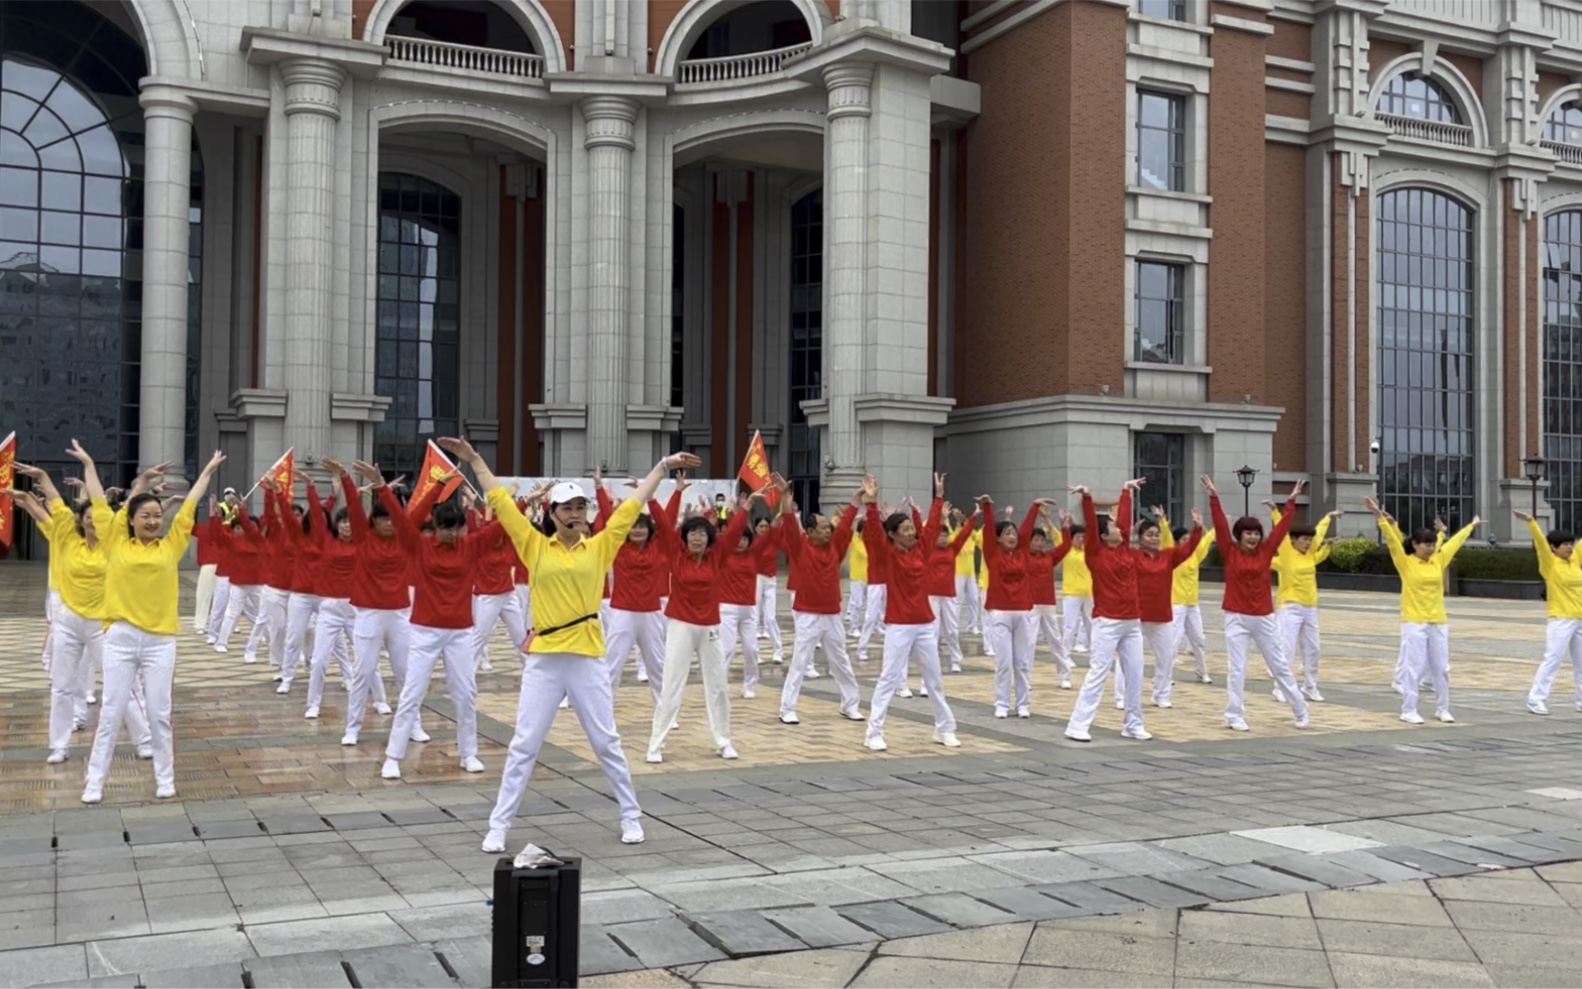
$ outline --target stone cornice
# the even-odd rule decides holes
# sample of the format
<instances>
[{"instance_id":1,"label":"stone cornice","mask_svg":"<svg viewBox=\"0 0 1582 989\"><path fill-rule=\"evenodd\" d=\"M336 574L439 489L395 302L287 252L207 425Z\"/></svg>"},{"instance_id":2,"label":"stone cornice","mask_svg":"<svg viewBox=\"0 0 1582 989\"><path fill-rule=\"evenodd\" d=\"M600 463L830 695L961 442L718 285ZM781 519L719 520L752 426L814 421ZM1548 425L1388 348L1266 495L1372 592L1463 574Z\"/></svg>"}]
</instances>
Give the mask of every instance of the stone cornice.
<instances>
[{"instance_id":1,"label":"stone cornice","mask_svg":"<svg viewBox=\"0 0 1582 989\"><path fill-rule=\"evenodd\" d=\"M842 31L843 22L837 22L826 35L822 46L797 59L786 68L786 74L796 79L823 84L825 69L839 62L853 61L887 65L921 72L931 76L949 70L951 51L940 44L908 34L902 34L870 24L861 24Z\"/></svg>"},{"instance_id":2,"label":"stone cornice","mask_svg":"<svg viewBox=\"0 0 1582 989\"><path fill-rule=\"evenodd\" d=\"M241 46L251 64L266 65L288 59L310 59L334 64L350 75L365 78L372 77L384 63L388 50L383 46L357 40L311 36L270 28L248 27L242 29Z\"/></svg>"},{"instance_id":3,"label":"stone cornice","mask_svg":"<svg viewBox=\"0 0 1582 989\"><path fill-rule=\"evenodd\" d=\"M206 81L199 85L190 80L156 76L140 79L139 84L144 93L157 89L164 94L177 94L193 102L199 109L219 111L244 116L262 116L268 113L271 99L267 90L225 85Z\"/></svg>"},{"instance_id":4,"label":"stone cornice","mask_svg":"<svg viewBox=\"0 0 1582 989\"><path fill-rule=\"evenodd\" d=\"M856 396L852 402L858 422L907 422L935 426L944 424L955 406L955 398L884 393L870 393Z\"/></svg>"},{"instance_id":5,"label":"stone cornice","mask_svg":"<svg viewBox=\"0 0 1582 989\"><path fill-rule=\"evenodd\" d=\"M670 91L673 80L654 75L613 75L578 72L547 73L543 79L552 96L568 103L590 97L616 97L647 104L662 102Z\"/></svg>"}]
</instances>

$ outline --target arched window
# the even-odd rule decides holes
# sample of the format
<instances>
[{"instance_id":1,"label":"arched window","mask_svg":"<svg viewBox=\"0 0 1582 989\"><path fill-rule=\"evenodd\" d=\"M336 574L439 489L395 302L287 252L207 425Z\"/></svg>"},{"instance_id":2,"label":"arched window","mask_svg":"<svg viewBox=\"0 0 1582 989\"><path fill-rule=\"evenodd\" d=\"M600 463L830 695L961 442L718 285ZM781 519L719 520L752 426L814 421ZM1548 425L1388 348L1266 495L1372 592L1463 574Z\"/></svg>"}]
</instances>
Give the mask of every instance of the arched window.
<instances>
[{"instance_id":1,"label":"arched window","mask_svg":"<svg viewBox=\"0 0 1582 989\"><path fill-rule=\"evenodd\" d=\"M1544 124L1541 140L1549 142L1582 146L1582 101L1571 100L1557 107Z\"/></svg>"},{"instance_id":2,"label":"arched window","mask_svg":"<svg viewBox=\"0 0 1582 989\"><path fill-rule=\"evenodd\" d=\"M460 243L460 199L456 194L426 179L402 173L380 173L376 355L376 392L393 400L375 434L375 460L388 475L413 474L422 461L426 439L439 435L459 435Z\"/></svg>"},{"instance_id":3,"label":"arched window","mask_svg":"<svg viewBox=\"0 0 1582 989\"><path fill-rule=\"evenodd\" d=\"M1543 455L1547 462L1548 500L1554 510L1554 528L1574 531L1582 521L1582 210L1568 210L1547 216L1544 228L1543 296Z\"/></svg>"},{"instance_id":4,"label":"arched window","mask_svg":"<svg viewBox=\"0 0 1582 989\"><path fill-rule=\"evenodd\" d=\"M16 429L46 467L65 466L59 454L77 436L91 449L110 482L125 485L136 472L139 438L144 120L136 82L148 72L141 46L102 15L83 3L10 0L0 4L0 436ZM192 158L186 468L195 475L201 296L200 291L202 162L195 146Z\"/></svg>"},{"instance_id":5,"label":"arched window","mask_svg":"<svg viewBox=\"0 0 1582 989\"><path fill-rule=\"evenodd\" d=\"M1443 123L1463 124L1462 117L1452 97L1438 82L1417 72L1407 71L1393 77L1380 97L1377 107L1377 112Z\"/></svg>"},{"instance_id":6,"label":"arched window","mask_svg":"<svg viewBox=\"0 0 1582 989\"><path fill-rule=\"evenodd\" d=\"M759 0L733 10L713 22L698 37L685 57L689 60L717 58L776 50L809 43L812 39L809 25L798 8L787 0Z\"/></svg>"},{"instance_id":7,"label":"arched window","mask_svg":"<svg viewBox=\"0 0 1582 989\"><path fill-rule=\"evenodd\" d=\"M819 507L820 449L818 430L809 426L800 402L822 397L822 218L822 189L807 193L792 206L791 259L789 396L790 400L788 439L789 471L786 475L797 503L809 512Z\"/></svg>"},{"instance_id":8,"label":"arched window","mask_svg":"<svg viewBox=\"0 0 1582 989\"><path fill-rule=\"evenodd\" d=\"M1428 189L1408 188L1385 192L1378 197L1378 402L1376 418L1381 444L1379 469L1381 502L1406 531L1431 525L1437 514L1453 529L1470 521L1475 514L1473 393L1474 273L1472 211L1450 197Z\"/></svg>"},{"instance_id":9,"label":"arched window","mask_svg":"<svg viewBox=\"0 0 1582 989\"><path fill-rule=\"evenodd\" d=\"M505 8L489 0L414 0L400 8L390 22L386 35L390 37L410 37L499 50L539 54L531 36L524 30Z\"/></svg>"}]
</instances>

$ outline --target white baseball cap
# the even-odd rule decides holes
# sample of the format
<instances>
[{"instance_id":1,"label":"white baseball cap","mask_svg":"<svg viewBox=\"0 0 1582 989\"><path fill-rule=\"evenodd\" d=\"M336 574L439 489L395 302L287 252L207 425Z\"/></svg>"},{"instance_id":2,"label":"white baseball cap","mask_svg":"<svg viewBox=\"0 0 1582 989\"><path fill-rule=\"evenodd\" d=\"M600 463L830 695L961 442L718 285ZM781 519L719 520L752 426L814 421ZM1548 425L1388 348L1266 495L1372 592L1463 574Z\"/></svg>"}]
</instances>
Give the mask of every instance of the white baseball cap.
<instances>
[{"instance_id":1,"label":"white baseball cap","mask_svg":"<svg viewBox=\"0 0 1582 989\"><path fill-rule=\"evenodd\" d=\"M559 482L551 489L548 499L548 504L555 505L566 503L580 499L587 501L588 496L581 486L572 482Z\"/></svg>"}]
</instances>

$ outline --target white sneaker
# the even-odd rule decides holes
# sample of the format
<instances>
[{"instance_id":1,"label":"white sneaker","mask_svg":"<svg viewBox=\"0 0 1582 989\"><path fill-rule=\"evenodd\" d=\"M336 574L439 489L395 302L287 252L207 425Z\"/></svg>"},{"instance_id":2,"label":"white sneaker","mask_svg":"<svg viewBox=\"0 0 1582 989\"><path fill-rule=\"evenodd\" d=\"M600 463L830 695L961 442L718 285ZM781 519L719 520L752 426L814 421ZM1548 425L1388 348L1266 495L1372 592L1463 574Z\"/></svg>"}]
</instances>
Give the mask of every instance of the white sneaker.
<instances>
[{"instance_id":1,"label":"white sneaker","mask_svg":"<svg viewBox=\"0 0 1582 989\"><path fill-rule=\"evenodd\" d=\"M97 804L101 802L103 797L101 788L89 786L84 791L80 799L83 804Z\"/></svg>"},{"instance_id":2,"label":"white sneaker","mask_svg":"<svg viewBox=\"0 0 1582 989\"><path fill-rule=\"evenodd\" d=\"M1117 699L1114 703L1115 708L1118 710L1124 710L1125 706L1125 703L1123 699Z\"/></svg>"},{"instance_id":3,"label":"white sneaker","mask_svg":"<svg viewBox=\"0 0 1582 989\"><path fill-rule=\"evenodd\" d=\"M488 672L492 672L494 668L491 661L486 658L481 662L479 667L480 671Z\"/></svg>"},{"instance_id":4,"label":"white sneaker","mask_svg":"<svg viewBox=\"0 0 1582 989\"><path fill-rule=\"evenodd\" d=\"M176 797L176 787L172 784L158 786L155 792L156 799L169 799Z\"/></svg>"},{"instance_id":5,"label":"white sneaker","mask_svg":"<svg viewBox=\"0 0 1582 989\"><path fill-rule=\"evenodd\" d=\"M1072 681L1068 678L1062 678L1059 685L1061 690L1072 690Z\"/></svg>"},{"instance_id":6,"label":"white sneaker","mask_svg":"<svg viewBox=\"0 0 1582 989\"><path fill-rule=\"evenodd\" d=\"M85 729L86 725L86 722L82 720L78 720L74 719L73 728L73 732L79 732Z\"/></svg>"},{"instance_id":7,"label":"white sneaker","mask_svg":"<svg viewBox=\"0 0 1582 989\"><path fill-rule=\"evenodd\" d=\"M500 853L505 851L506 845L506 831L491 828L487 833L482 842L481 849L484 853Z\"/></svg>"},{"instance_id":8,"label":"white sneaker","mask_svg":"<svg viewBox=\"0 0 1582 989\"><path fill-rule=\"evenodd\" d=\"M882 736L871 736L865 739L865 747L871 751L878 752L886 752L888 747Z\"/></svg>"},{"instance_id":9,"label":"white sneaker","mask_svg":"<svg viewBox=\"0 0 1582 989\"><path fill-rule=\"evenodd\" d=\"M1017 707L1017 716L1020 718L1030 718L1030 710L1029 706L1024 705Z\"/></svg>"},{"instance_id":10,"label":"white sneaker","mask_svg":"<svg viewBox=\"0 0 1582 989\"><path fill-rule=\"evenodd\" d=\"M1295 720L1295 727L1300 730L1304 730L1310 727L1310 714L1306 714Z\"/></svg>"},{"instance_id":11,"label":"white sneaker","mask_svg":"<svg viewBox=\"0 0 1582 989\"><path fill-rule=\"evenodd\" d=\"M386 779L401 779L401 771L399 762L393 759L386 759L381 770L381 778Z\"/></svg>"},{"instance_id":12,"label":"white sneaker","mask_svg":"<svg viewBox=\"0 0 1582 989\"><path fill-rule=\"evenodd\" d=\"M1081 742L1091 742L1091 734L1086 731L1081 731L1069 729L1064 732L1064 737L1070 740Z\"/></svg>"},{"instance_id":13,"label":"white sneaker","mask_svg":"<svg viewBox=\"0 0 1582 989\"><path fill-rule=\"evenodd\" d=\"M1238 719L1226 723L1228 729L1235 731L1242 732L1246 732L1250 730L1249 726L1244 719Z\"/></svg>"},{"instance_id":14,"label":"white sneaker","mask_svg":"<svg viewBox=\"0 0 1582 989\"><path fill-rule=\"evenodd\" d=\"M1400 715L1400 720L1409 724L1419 725L1424 724L1424 720L1421 715L1416 712L1408 712Z\"/></svg>"},{"instance_id":15,"label":"white sneaker","mask_svg":"<svg viewBox=\"0 0 1582 989\"><path fill-rule=\"evenodd\" d=\"M290 687L289 681L282 681L277 688L275 692L279 695L284 695L289 693Z\"/></svg>"},{"instance_id":16,"label":"white sneaker","mask_svg":"<svg viewBox=\"0 0 1582 989\"><path fill-rule=\"evenodd\" d=\"M816 679L821 677L821 674L810 664L805 676L805 679Z\"/></svg>"},{"instance_id":17,"label":"white sneaker","mask_svg":"<svg viewBox=\"0 0 1582 989\"><path fill-rule=\"evenodd\" d=\"M772 662L777 665L782 665L785 663L783 649L777 649L773 656Z\"/></svg>"},{"instance_id":18,"label":"white sneaker","mask_svg":"<svg viewBox=\"0 0 1582 989\"><path fill-rule=\"evenodd\" d=\"M142 760L151 760L154 754L152 745L148 743L144 743L137 746L136 756Z\"/></svg>"},{"instance_id":19,"label":"white sneaker","mask_svg":"<svg viewBox=\"0 0 1582 989\"><path fill-rule=\"evenodd\" d=\"M431 736L418 724L413 730L410 735L410 741L417 742L427 742L431 740Z\"/></svg>"},{"instance_id":20,"label":"white sneaker","mask_svg":"<svg viewBox=\"0 0 1582 989\"><path fill-rule=\"evenodd\" d=\"M1168 709L1173 708L1173 703L1168 700L1155 701L1155 707L1163 709Z\"/></svg>"},{"instance_id":21,"label":"white sneaker","mask_svg":"<svg viewBox=\"0 0 1582 989\"><path fill-rule=\"evenodd\" d=\"M392 713L391 707L386 703L376 703L375 707L376 713L387 716Z\"/></svg>"},{"instance_id":22,"label":"white sneaker","mask_svg":"<svg viewBox=\"0 0 1582 989\"><path fill-rule=\"evenodd\" d=\"M754 689L744 688L742 695L743 699L755 699L756 695L756 691Z\"/></svg>"},{"instance_id":23,"label":"white sneaker","mask_svg":"<svg viewBox=\"0 0 1582 989\"><path fill-rule=\"evenodd\" d=\"M46 759L47 764L58 764L66 762L68 758L68 753L66 749L54 749Z\"/></svg>"},{"instance_id":24,"label":"white sneaker","mask_svg":"<svg viewBox=\"0 0 1582 989\"><path fill-rule=\"evenodd\" d=\"M217 644L217 638L213 635L206 635L205 640L208 645L213 646Z\"/></svg>"},{"instance_id":25,"label":"white sneaker","mask_svg":"<svg viewBox=\"0 0 1582 989\"><path fill-rule=\"evenodd\" d=\"M1285 702L1285 699L1282 691L1280 687L1276 686L1271 690L1271 696L1278 701Z\"/></svg>"},{"instance_id":26,"label":"white sneaker","mask_svg":"<svg viewBox=\"0 0 1582 989\"><path fill-rule=\"evenodd\" d=\"M800 722L798 717L795 712L787 714L783 714L779 717L782 724L791 725L798 725Z\"/></svg>"},{"instance_id":27,"label":"white sneaker","mask_svg":"<svg viewBox=\"0 0 1582 989\"><path fill-rule=\"evenodd\" d=\"M1316 687L1311 688L1303 686L1302 691L1303 696L1309 701L1322 703L1325 699Z\"/></svg>"},{"instance_id":28,"label":"white sneaker","mask_svg":"<svg viewBox=\"0 0 1582 989\"><path fill-rule=\"evenodd\" d=\"M1087 654L1091 651L1088 646L1080 645L1075 645L1072 651L1078 654Z\"/></svg>"},{"instance_id":29,"label":"white sneaker","mask_svg":"<svg viewBox=\"0 0 1582 989\"><path fill-rule=\"evenodd\" d=\"M661 751L658 749L650 748L646 754L646 762L653 764L662 763L663 759Z\"/></svg>"},{"instance_id":30,"label":"white sneaker","mask_svg":"<svg viewBox=\"0 0 1582 989\"><path fill-rule=\"evenodd\" d=\"M318 704L308 707L304 716L307 719L318 719L320 715L320 710Z\"/></svg>"},{"instance_id":31,"label":"white sneaker","mask_svg":"<svg viewBox=\"0 0 1582 989\"><path fill-rule=\"evenodd\" d=\"M485 769L484 764L476 757L469 757L461 761L461 766L466 772L473 773L482 773Z\"/></svg>"},{"instance_id":32,"label":"white sneaker","mask_svg":"<svg viewBox=\"0 0 1582 989\"><path fill-rule=\"evenodd\" d=\"M1202 674L1197 674L1198 680L1201 684L1212 684L1213 682L1212 678L1207 673L1200 673Z\"/></svg>"},{"instance_id":33,"label":"white sneaker","mask_svg":"<svg viewBox=\"0 0 1582 989\"><path fill-rule=\"evenodd\" d=\"M842 717L849 720L861 722L867 719L860 709L850 710L851 711L843 710L840 713Z\"/></svg>"},{"instance_id":34,"label":"white sneaker","mask_svg":"<svg viewBox=\"0 0 1582 989\"><path fill-rule=\"evenodd\" d=\"M958 664L953 664L950 669L950 673L961 673L962 667Z\"/></svg>"},{"instance_id":35,"label":"white sneaker","mask_svg":"<svg viewBox=\"0 0 1582 989\"><path fill-rule=\"evenodd\" d=\"M645 670L639 670L639 671L636 677L636 682L641 683L645 683L649 682L649 678Z\"/></svg>"},{"instance_id":36,"label":"white sneaker","mask_svg":"<svg viewBox=\"0 0 1582 989\"><path fill-rule=\"evenodd\" d=\"M1134 729L1122 729L1121 736L1125 738L1142 741L1150 740L1153 736L1145 728L1138 728Z\"/></svg>"},{"instance_id":37,"label":"white sneaker","mask_svg":"<svg viewBox=\"0 0 1582 989\"><path fill-rule=\"evenodd\" d=\"M226 645L215 642L213 646L216 653L228 653L228 648ZM250 661L256 661L255 660L248 660Z\"/></svg>"},{"instance_id":38,"label":"white sneaker","mask_svg":"<svg viewBox=\"0 0 1582 989\"><path fill-rule=\"evenodd\" d=\"M340 744L343 746L354 746L358 744L358 734L355 732L349 732L343 735Z\"/></svg>"},{"instance_id":39,"label":"white sneaker","mask_svg":"<svg viewBox=\"0 0 1582 989\"><path fill-rule=\"evenodd\" d=\"M1436 717L1439 722L1448 724L1455 723L1455 719L1449 710L1440 710L1436 712Z\"/></svg>"},{"instance_id":40,"label":"white sneaker","mask_svg":"<svg viewBox=\"0 0 1582 989\"><path fill-rule=\"evenodd\" d=\"M560 702L558 706L559 709L570 709L569 697L564 697Z\"/></svg>"},{"instance_id":41,"label":"white sneaker","mask_svg":"<svg viewBox=\"0 0 1582 989\"><path fill-rule=\"evenodd\" d=\"M925 698L929 697L929 693L926 686L919 687L918 696Z\"/></svg>"},{"instance_id":42,"label":"white sneaker","mask_svg":"<svg viewBox=\"0 0 1582 989\"><path fill-rule=\"evenodd\" d=\"M1405 693L1404 686L1398 683L1392 684L1392 690L1399 695L1404 696Z\"/></svg>"},{"instance_id":43,"label":"white sneaker","mask_svg":"<svg viewBox=\"0 0 1582 989\"><path fill-rule=\"evenodd\" d=\"M1008 708L999 706L996 706L994 713L994 717L998 719L1003 719L1007 718L1009 713Z\"/></svg>"},{"instance_id":44,"label":"white sneaker","mask_svg":"<svg viewBox=\"0 0 1582 989\"><path fill-rule=\"evenodd\" d=\"M639 821L623 822L621 829L621 843L626 844L639 844L644 842L646 837Z\"/></svg>"},{"instance_id":45,"label":"white sneaker","mask_svg":"<svg viewBox=\"0 0 1582 989\"><path fill-rule=\"evenodd\" d=\"M86 704L90 705L96 705L98 701L97 697L94 693L90 692L86 699Z\"/></svg>"},{"instance_id":46,"label":"white sneaker","mask_svg":"<svg viewBox=\"0 0 1582 989\"><path fill-rule=\"evenodd\" d=\"M1531 701L1527 703L1526 708L1530 713L1537 715L1546 716L1550 713L1545 703L1541 701L1533 702Z\"/></svg>"},{"instance_id":47,"label":"white sneaker","mask_svg":"<svg viewBox=\"0 0 1582 989\"><path fill-rule=\"evenodd\" d=\"M954 732L936 732L933 737L934 741L948 748L960 748L961 744L957 736Z\"/></svg>"},{"instance_id":48,"label":"white sneaker","mask_svg":"<svg viewBox=\"0 0 1582 989\"><path fill-rule=\"evenodd\" d=\"M732 745L726 743L719 751L720 756L724 759L729 760L735 760L739 758L739 755Z\"/></svg>"},{"instance_id":49,"label":"white sneaker","mask_svg":"<svg viewBox=\"0 0 1582 989\"><path fill-rule=\"evenodd\" d=\"M904 698L909 699L913 697L914 695L913 691L908 687L903 686L903 688L898 692L898 696Z\"/></svg>"},{"instance_id":50,"label":"white sneaker","mask_svg":"<svg viewBox=\"0 0 1582 989\"><path fill-rule=\"evenodd\" d=\"M282 682L284 679L283 675L277 672L272 676L272 681L278 683Z\"/></svg>"}]
</instances>

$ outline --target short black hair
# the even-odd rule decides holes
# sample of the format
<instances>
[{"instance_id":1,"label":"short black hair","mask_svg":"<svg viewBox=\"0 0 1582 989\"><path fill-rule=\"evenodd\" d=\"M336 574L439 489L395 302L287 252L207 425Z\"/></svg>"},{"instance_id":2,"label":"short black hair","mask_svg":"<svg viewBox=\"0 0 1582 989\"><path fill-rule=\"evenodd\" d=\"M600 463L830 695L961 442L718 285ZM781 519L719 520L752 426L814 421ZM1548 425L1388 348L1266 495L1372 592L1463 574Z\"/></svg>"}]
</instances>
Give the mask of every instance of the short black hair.
<instances>
[{"instance_id":1,"label":"short black hair","mask_svg":"<svg viewBox=\"0 0 1582 989\"><path fill-rule=\"evenodd\" d=\"M1085 531L1085 525L1082 523L1075 523L1070 526L1069 532L1074 536L1083 534Z\"/></svg>"},{"instance_id":2,"label":"short black hair","mask_svg":"<svg viewBox=\"0 0 1582 989\"><path fill-rule=\"evenodd\" d=\"M1288 531L1289 538L1293 540L1305 537L1311 538L1316 536L1316 528L1310 525L1293 525Z\"/></svg>"},{"instance_id":3,"label":"short black hair","mask_svg":"<svg viewBox=\"0 0 1582 989\"><path fill-rule=\"evenodd\" d=\"M1576 543L1576 536L1572 533L1562 529L1558 529L1550 532L1546 538L1551 547L1558 547L1567 543Z\"/></svg>"},{"instance_id":4,"label":"short black hair","mask_svg":"<svg viewBox=\"0 0 1582 989\"><path fill-rule=\"evenodd\" d=\"M431 517L435 529L452 529L466 526L466 515L463 509L457 504L451 501L447 501L435 507Z\"/></svg>"},{"instance_id":5,"label":"short black hair","mask_svg":"<svg viewBox=\"0 0 1582 989\"><path fill-rule=\"evenodd\" d=\"M1141 536L1152 530L1160 529L1160 527L1157 521L1150 519L1144 519L1136 526L1136 535Z\"/></svg>"},{"instance_id":6,"label":"short black hair","mask_svg":"<svg viewBox=\"0 0 1582 989\"><path fill-rule=\"evenodd\" d=\"M1172 529L1172 536L1175 541L1179 542L1186 538L1190 531L1190 530L1185 527L1179 527L1179 526Z\"/></svg>"},{"instance_id":7,"label":"short black hair","mask_svg":"<svg viewBox=\"0 0 1582 989\"><path fill-rule=\"evenodd\" d=\"M1420 545L1424 545L1435 546L1438 540L1438 535L1433 529L1427 528L1420 528L1412 532L1410 538L1410 542L1413 546Z\"/></svg>"},{"instance_id":8,"label":"short black hair","mask_svg":"<svg viewBox=\"0 0 1582 989\"><path fill-rule=\"evenodd\" d=\"M683 522L680 531L680 537L684 544L692 531L701 530L705 532L708 546L712 547L717 537L716 529L705 516L693 516Z\"/></svg>"}]
</instances>

